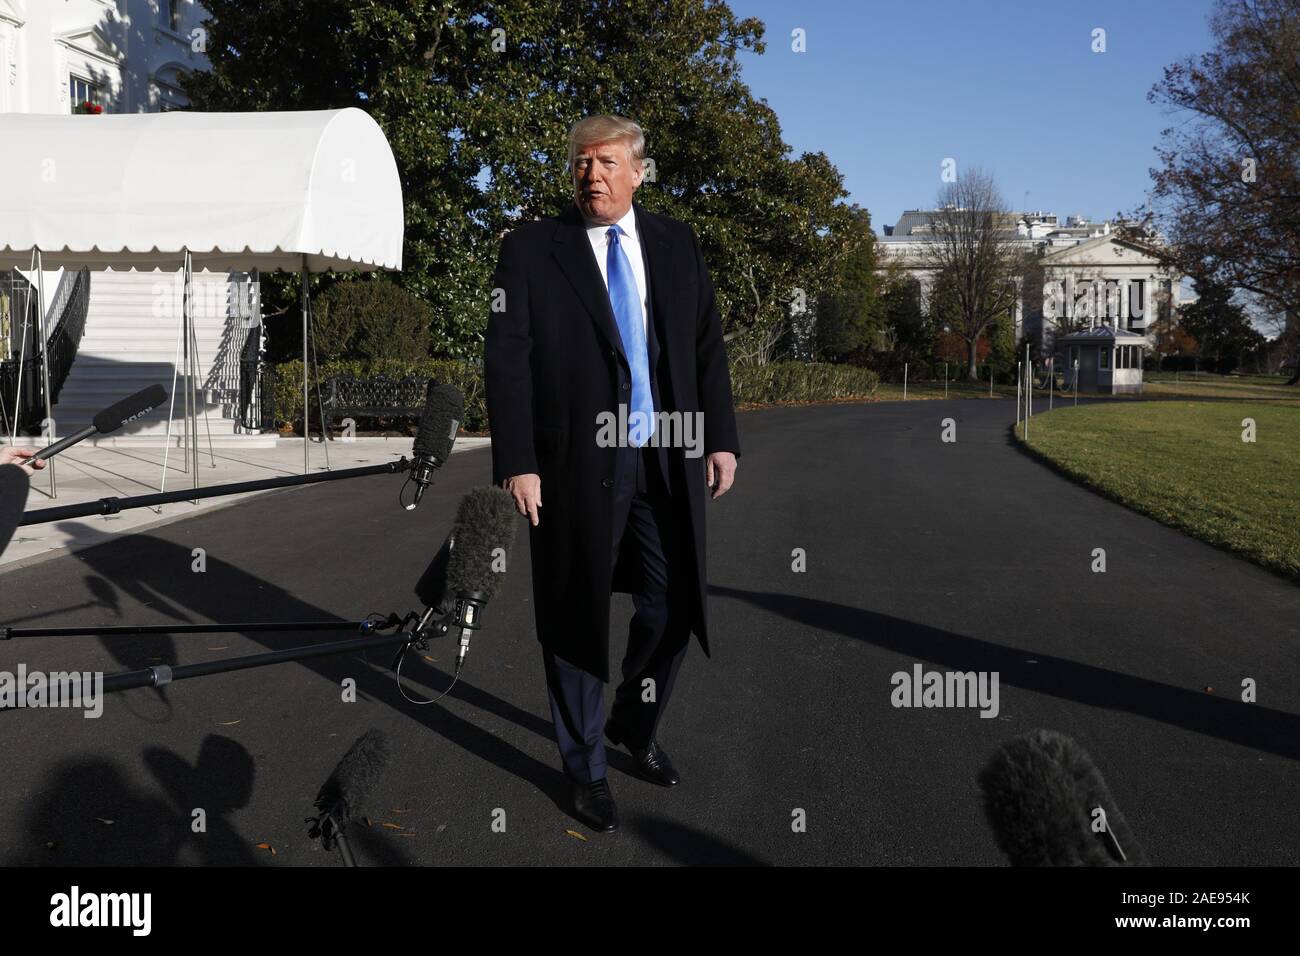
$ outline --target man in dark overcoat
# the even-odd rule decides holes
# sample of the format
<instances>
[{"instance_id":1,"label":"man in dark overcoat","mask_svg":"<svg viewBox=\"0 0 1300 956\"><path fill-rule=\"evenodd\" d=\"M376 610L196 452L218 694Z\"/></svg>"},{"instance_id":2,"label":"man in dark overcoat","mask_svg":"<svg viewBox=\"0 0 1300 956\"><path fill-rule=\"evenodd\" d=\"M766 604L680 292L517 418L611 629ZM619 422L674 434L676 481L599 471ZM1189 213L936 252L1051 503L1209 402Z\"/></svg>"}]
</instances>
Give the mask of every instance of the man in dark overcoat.
<instances>
[{"instance_id":1,"label":"man in dark overcoat","mask_svg":"<svg viewBox=\"0 0 1300 956\"><path fill-rule=\"evenodd\" d=\"M632 200L645 172L645 139L638 124L618 116L592 116L573 124L568 145L574 204L558 216L518 225L501 244L485 341L485 384L492 439L493 481L506 489L529 521L536 626L561 764L572 783L575 815L599 831L617 828L617 810L606 776L605 738L628 748L643 779L674 786L681 778L657 740L657 732L693 631L708 656L705 494L717 499L731 487L740 453L719 312L699 241L688 224L648 212ZM635 609L608 722L602 690L610 678L609 628L611 592L631 593Z\"/></svg>"}]
</instances>

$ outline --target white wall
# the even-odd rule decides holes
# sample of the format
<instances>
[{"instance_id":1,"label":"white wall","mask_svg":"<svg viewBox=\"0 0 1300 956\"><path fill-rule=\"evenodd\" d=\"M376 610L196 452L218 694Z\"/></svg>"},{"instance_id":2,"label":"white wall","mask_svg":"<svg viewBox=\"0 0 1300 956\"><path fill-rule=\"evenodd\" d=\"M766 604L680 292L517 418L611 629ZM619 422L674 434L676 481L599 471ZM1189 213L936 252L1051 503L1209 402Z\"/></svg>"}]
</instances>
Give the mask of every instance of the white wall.
<instances>
[{"instance_id":1,"label":"white wall","mask_svg":"<svg viewBox=\"0 0 1300 956\"><path fill-rule=\"evenodd\" d=\"M104 91L106 112L155 112L187 103L176 82L177 70L207 69L206 36L199 24L207 15L195 0L179 0L179 31L170 29L169 0L0 0L0 112L70 113L70 78L73 74L98 84Z\"/></svg>"}]
</instances>

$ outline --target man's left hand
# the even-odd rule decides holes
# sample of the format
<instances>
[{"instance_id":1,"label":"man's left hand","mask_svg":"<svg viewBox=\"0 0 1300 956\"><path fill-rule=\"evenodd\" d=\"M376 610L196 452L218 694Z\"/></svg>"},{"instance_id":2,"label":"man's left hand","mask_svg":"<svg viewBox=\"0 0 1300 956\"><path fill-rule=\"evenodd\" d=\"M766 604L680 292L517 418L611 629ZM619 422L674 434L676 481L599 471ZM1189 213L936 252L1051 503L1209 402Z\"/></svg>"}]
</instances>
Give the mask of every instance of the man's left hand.
<instances>
[{"instance_id":1,"label":"man's left hand","mask_svg":"<svg viewBox=\"0 0 1300 956\"><path fill-rule=\"evenodd\" d=\"M725 451L718 451L708 455L706 461L706 482L712 491L711 499L715 499L726 493L733 484L737 463L737 459L733 453Z\"/></svg>"}]
</instances>

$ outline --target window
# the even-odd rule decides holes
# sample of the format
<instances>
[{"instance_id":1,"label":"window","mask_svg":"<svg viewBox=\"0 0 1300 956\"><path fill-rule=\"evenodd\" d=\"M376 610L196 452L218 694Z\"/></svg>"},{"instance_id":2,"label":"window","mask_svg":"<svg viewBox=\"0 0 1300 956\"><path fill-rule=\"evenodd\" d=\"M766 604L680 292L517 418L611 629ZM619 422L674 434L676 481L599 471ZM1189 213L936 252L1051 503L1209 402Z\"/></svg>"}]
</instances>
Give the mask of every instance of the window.
<instances>
[{"instance_id":1,"label":"window","mask_svg":"<svg viewBox=\"0 0 1300 956\"><path fill-rule=\"evenodd\" d=\"M1099 350L1099 369L1110 369L1110 347L1101 347Z\"/></svg>"},{"instance_id":2,"label":"window","mask_svg":"<svg viewBox=\"0 0 1300 956\"><path fill-rule=\"evenodd\" d=\"M167 5L168 27L175 32L180 32L182 16L182 7L185 0L168 0Z\"/></svg>"},{"instance_id":3,"label":"window","mask_svg":"<svg viewBox=\"0 0 1300 956\"><path fill-rule=\"evenodd\" d=\"M70 102L70 112L78 113L86 102L101 107L103 103L103 93L102 88L89 80L71 74L69 80Z\"/></svg>"}]
</instances>

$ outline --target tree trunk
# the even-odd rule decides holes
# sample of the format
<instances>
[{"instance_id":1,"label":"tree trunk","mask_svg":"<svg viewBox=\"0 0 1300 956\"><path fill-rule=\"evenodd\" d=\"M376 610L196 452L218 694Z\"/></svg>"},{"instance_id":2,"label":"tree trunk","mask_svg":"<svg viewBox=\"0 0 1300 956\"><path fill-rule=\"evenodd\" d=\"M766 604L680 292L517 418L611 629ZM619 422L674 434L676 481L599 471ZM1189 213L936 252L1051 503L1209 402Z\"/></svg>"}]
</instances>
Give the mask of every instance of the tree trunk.
<instances>
[{"instance_id":1,"label":"tree trunk","mask_svg":"<svg viewBox=\"0 0 1300 956\"><path fill-rule=\"evenodd\" d=\"M978 383L980 380L978 370L978 336L968 342L969 352L968 378L970 381Z\"/></svg>"}]
</instances>

